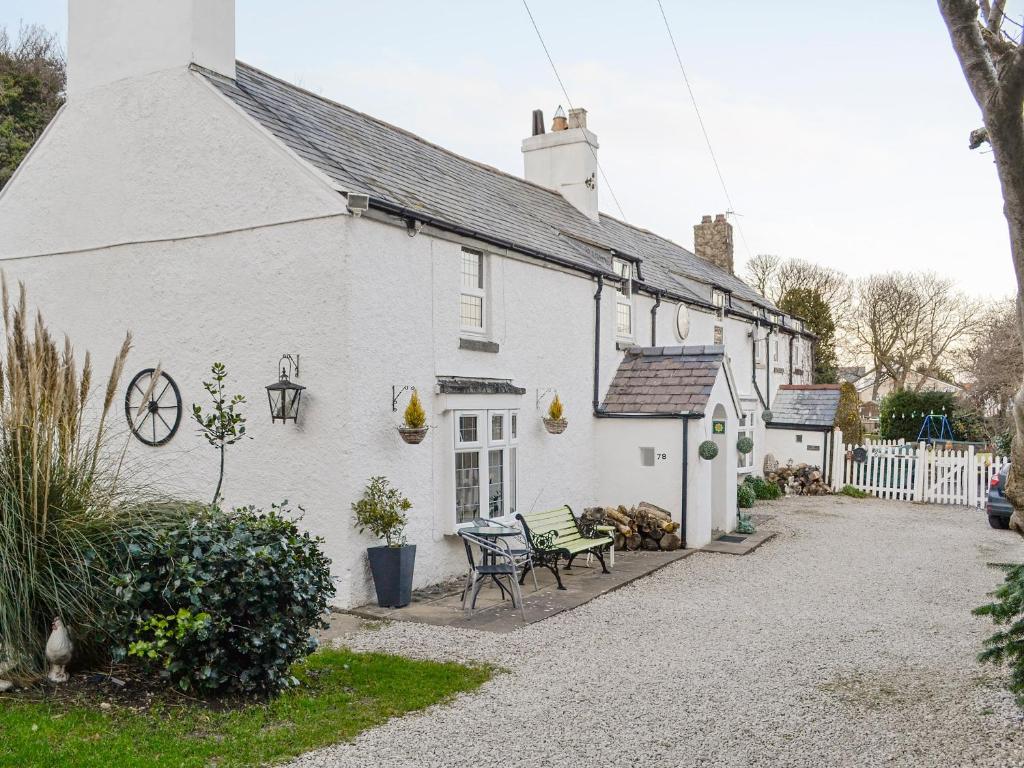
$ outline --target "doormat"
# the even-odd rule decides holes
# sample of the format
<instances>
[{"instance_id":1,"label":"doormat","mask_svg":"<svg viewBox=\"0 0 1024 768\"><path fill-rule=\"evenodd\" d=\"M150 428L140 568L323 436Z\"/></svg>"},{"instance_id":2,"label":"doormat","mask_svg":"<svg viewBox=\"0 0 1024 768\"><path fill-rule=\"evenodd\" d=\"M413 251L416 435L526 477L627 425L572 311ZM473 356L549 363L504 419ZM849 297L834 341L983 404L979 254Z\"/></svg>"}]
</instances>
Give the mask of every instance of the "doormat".
<instances>
[{"instance_id":1,"label":"doormat","mask_svg":"<svg viewBox=\"0 0 1024 768\"><path fill-rule=\"evenodd\" d=\"M722 535L716 540L721 542L738 543L742 542L748 537L744 536L726 535Z\"/></svg>"}]
</instances>

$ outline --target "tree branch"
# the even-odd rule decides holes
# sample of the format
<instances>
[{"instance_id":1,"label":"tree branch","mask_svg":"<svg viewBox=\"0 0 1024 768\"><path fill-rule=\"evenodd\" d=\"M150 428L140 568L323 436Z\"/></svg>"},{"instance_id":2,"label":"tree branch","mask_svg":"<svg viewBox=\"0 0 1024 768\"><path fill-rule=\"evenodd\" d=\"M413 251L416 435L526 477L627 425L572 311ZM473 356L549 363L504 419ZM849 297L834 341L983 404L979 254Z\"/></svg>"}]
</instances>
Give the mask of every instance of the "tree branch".
<instances>
[{"instance_id":1,"label":"tree branch","mask_svg":"<svg viewBox=\"0 0 1024 768\"><path fill-rule=\"evenodd\" d=\"M979 105L987 104L999 85L996 70L982 35L983 26L979 22L979 6L975 0L938 0L938 6L948 28L953 48L957 56L969 87Z\"/></svg>"}]
</instances>

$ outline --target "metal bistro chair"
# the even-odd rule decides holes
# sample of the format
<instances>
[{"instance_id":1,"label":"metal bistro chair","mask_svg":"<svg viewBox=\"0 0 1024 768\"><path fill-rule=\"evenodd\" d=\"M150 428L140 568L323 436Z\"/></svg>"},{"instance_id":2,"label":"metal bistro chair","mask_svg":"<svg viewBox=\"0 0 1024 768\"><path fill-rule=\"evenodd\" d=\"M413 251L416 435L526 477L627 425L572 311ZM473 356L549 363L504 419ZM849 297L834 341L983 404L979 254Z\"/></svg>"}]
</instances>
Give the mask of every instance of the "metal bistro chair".
<instances>
[{"instance_id":1,"label":"metal bistro chair","mask_svg":"<svg viewBox=\"0 0 1024 768\"><path fill-rule=\"evenodd\" d=\"M463 595L463 611L473 609L481 586L488 576L500 584L500 577L509 577L513 608L519 607L525 622L526 620L525 610L517 577L518 573L515 560L508 548L500 546L491 541L464 531L459 531L458 535L463 539L470 565L470 571L467 577L467 583ZM483 556L480 563L476 563L472 551L473 544L479 547Z\"/></svg>"},{"instance_id":2,"label":"metal bistro chair","mask_svg":"<svg viewBox=\"0 0 1024 768\"><path fill-rule=\"evenodd\" d=\"M503 538L502 541L514 558L517 568L522 572L529 570L534 582L536 592L539 588L536 573L533 567L533 551L526 536L518 526L508 525L492 519L480 518L474 518L473 524L478 527L496 527L518 531L518 536L511 538L511 545L508 539Z\"/></svg>"}]
</instances>

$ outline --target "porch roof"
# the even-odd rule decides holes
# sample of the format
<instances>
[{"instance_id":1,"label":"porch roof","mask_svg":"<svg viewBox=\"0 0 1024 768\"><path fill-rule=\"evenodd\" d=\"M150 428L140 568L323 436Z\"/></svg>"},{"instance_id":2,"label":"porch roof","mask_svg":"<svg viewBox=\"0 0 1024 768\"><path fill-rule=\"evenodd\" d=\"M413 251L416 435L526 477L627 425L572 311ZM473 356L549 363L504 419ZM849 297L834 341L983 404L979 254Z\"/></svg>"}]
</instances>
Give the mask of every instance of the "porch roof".
<instances>
[{"instance_id":1,"label":"porch roof","mask_svg":"<svg viewBox=\"0 0 1024 768\"><path fill-rule=\"evenodd\" d=\"M721 344L708 346L634 347L627 351L610 386L604 402L604 410L611 413L643 413L658 414L703 413L722 365L725 350Z\"/></svg>"},{"instance_id":2,"label":"porch roof","mask_svg":"<svg viewBox=\"0 0 1024 768\"><path fill-rule=\"evenodd\" d=\"M818 385L781 385L771 405L773 417L768 427L787 425L791 426L828 427L833 426L840 399L840 384L820 384Z\"/></svg>"}]
</instances>

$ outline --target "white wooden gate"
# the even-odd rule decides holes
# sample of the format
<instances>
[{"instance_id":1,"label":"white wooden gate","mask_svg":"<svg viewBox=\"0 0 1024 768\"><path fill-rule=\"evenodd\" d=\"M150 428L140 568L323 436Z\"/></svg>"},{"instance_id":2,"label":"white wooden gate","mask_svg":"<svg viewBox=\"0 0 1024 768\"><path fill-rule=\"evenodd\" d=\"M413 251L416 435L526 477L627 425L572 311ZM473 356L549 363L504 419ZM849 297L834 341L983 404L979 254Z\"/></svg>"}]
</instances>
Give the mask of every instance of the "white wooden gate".
<instances>
[{"instance_id":1,"label":"white wooden gate","mask_svg":"<svg viewBox=\"0 0 1024 768\"><path fill-rule=\"evenodd\" d=\"M899 441L880 441L858 446L847 445L844 466L843 482L880 498L942 504L962 505L983 507L991 479L1008 459L985 453L977 454L973 446L963 450L928 447L925 443L909 444ZM864 456L864 461L856 461L857 454Z\"/></svg>"}]
</instances>

